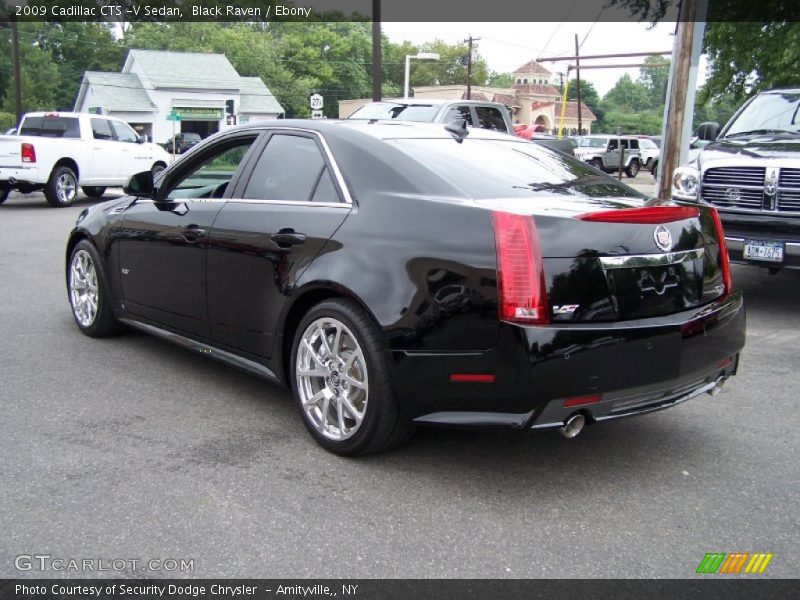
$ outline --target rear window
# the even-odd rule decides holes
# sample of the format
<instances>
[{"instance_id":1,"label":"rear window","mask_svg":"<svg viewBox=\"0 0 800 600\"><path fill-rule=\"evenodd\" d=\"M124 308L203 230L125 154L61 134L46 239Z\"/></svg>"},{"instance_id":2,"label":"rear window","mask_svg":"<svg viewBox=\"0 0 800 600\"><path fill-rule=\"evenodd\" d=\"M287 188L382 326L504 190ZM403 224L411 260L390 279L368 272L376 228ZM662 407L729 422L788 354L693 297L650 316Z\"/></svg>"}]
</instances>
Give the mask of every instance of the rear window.
<instances>
[{"instance_id":1,"label":"rear window","mask_svg":"<svg viewBox=\"0 0 800 600\"><path fill-rule=\"evenodd\" d=\"M585 163L562 154L547 150L533 143L497 140L468 139L461 144L449 139L400 139L393 142L405 153L469 196L476 198L500 198L504 197L570 195L600 197L643 197L638 192L610 177L600 175Z\"/></svg>"},{"instance_id":2,"label":"rear window","mask_svg":"<svg viewBox=\"0 0 800 600\"><path fill-rule=\"evenodd\" d=\"M79 119L72 117L51 117L46 116L42 117L26 117L19 132L20 135L63 138L80 138Z\"/></svg>"},{"instance_id":3,"label":"rear window","mask_svg":"<svg viewBox=\"0 0 800 600\"><path fill-rule=\"evenodd\" d=\"M355 111L349 118L361 120L390 120L394 119L403 121L432 122L439 110L439 105L413 104L391 103L372 103L364 106Z\"/></svg>"}]
</instances>

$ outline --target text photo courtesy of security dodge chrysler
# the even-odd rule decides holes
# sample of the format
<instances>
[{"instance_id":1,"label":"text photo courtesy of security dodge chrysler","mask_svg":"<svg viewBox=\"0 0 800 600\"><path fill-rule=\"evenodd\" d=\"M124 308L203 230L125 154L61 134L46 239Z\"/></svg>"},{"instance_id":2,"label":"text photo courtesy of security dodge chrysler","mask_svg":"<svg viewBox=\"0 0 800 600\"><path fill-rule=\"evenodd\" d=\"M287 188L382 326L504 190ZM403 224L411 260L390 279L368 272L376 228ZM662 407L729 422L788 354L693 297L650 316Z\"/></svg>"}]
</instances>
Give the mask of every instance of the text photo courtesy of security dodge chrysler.
<instances>
[{"instance_id":1,"label":"text photo courtesy of security dodge chrysler","mask_svg":"<svg viewBox=\"0 0 800 600\"><path fill-rule=\"evenodd\" d=\"M149 172L132 177L124 197L84 209L69 237L66 252L66 281L74 321L85 334L98 338L132 326L290 387L309 432L326 449L346 456L376 452L404 441L414 425L501 426L522 429L560 429L568 437L579 434L583 426L669 407L707 392L713 394L737 369L746 336L742 294L733 288L719 217L713 207L654 202L582 161L506 134L432 124L284 120L237 127L203 141L154 180Z\"/></svg>"}]
</instances>

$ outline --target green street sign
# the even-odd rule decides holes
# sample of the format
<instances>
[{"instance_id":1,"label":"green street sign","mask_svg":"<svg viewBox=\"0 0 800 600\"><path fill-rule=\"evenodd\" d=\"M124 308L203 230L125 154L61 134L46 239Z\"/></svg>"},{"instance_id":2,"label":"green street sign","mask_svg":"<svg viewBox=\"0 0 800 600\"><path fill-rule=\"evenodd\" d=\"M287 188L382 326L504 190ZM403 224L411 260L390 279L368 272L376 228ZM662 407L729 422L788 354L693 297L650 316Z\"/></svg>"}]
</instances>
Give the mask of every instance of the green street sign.
<instances>
[{"instance_id":1,"label":"green street sign","mask_svg":"<svg viewBox=\"0 0 800 600\"><path fill-rule=\"evenodd\" d=\"M179 115L173 112L172 112L167 115L167 120L170 121L181 121L182 117Z\"/></svg>"}]
</instances>

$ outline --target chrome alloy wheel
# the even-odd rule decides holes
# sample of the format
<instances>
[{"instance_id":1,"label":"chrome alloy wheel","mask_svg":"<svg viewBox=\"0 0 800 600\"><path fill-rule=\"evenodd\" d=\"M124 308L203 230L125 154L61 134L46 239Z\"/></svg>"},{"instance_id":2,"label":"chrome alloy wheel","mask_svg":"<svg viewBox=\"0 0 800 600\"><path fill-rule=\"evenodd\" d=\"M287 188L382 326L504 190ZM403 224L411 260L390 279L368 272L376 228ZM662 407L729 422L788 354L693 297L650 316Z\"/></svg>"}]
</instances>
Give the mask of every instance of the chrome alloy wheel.
<instances>
[{"instance_id":1,"label":"chrome alloy wheel","mask_svg":"<svg viewBox=\"0 0 800 600\"><path fill-rule=\"evenodd\" d=\"M295 371L297 388L305 415L321 435L335 441L345 440L353 436L362 425L368 402L368 377L365 357L357 340L350 330L337 319L327 317L318 319L309 324L302 336L297 353Z\"/></svg>"},{"instance_id":2,"label":"chrome alloy wheel","mask_svg":"<svg viewBox=\"0 0 800 600\"><path fill-rule=\"evenodd\" d=\"M74 254L70 267L69 283L70 301L75 318L82 327L88 327L93 324L97 314L99 297L97 273L92 259L88 252L81 249Z\"/></svg>"},{"instance_id":3,"label":"chrome alloy wheel","mask_svg":"<svg viewBox=\"0 0 800 600\"><path fill-rule=\"evenodd\" d=\"M59 201L63 204L69 204L73 202L77 195L77 182L72 174L67 172L64 172L59 175L56 181L56 194Z\"/></svg>"}]
</instances>

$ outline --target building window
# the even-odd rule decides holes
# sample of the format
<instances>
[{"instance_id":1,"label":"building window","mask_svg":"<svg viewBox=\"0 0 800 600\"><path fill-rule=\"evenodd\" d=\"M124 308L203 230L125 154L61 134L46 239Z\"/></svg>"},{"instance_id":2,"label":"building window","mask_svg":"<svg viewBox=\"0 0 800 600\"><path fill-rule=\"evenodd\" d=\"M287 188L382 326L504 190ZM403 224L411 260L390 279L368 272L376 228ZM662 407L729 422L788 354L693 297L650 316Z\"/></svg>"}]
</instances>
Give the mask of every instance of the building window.
<instances>
[{"instance_id":1,"label":"building window","mask_svg":"<svg viewBox=\"0 0 800 600\"><path fill-rule=\"evenodd\" d=\"M529 79L525 78L523 83L526 84L528 83L528 80Z\"/></svg>"}]
</instances>

